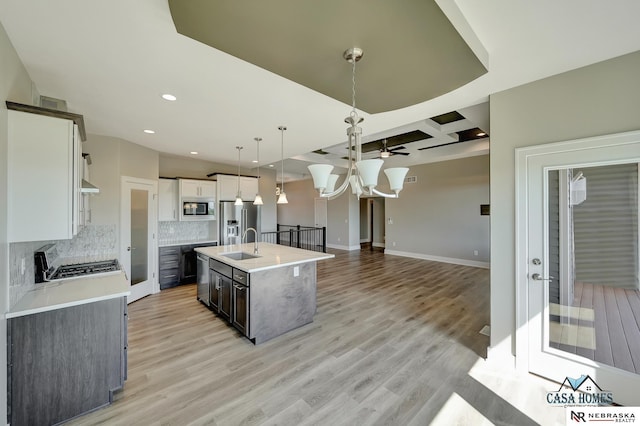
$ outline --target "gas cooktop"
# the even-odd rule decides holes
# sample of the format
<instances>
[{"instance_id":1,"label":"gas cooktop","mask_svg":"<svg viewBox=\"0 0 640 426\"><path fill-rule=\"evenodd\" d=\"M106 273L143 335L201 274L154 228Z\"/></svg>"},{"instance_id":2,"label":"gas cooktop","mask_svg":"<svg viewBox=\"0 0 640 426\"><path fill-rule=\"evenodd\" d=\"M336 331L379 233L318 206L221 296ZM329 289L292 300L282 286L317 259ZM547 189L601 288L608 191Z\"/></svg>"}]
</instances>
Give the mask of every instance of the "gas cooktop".
<instances>
[{"instance_id":1,"label":"gas cooktop","mask_svg":"<svg viewBox=\"0 0 640 426\"><path fill-rule=\"evenodd\" d=\"M47 281L55 281L79 278L90 276L94 277L100 275L112 274L120 272L120 266L117 259L105 260L83 263L66 264L62 265L58 252L54 244L49 244L42 247L34 253L35 267L35 282L39 283Z\"/></svg>"},{"instance_id":2,"label":"gas cooktop","mask_svg":"<svg viewBox=\"0 0 640 426\"><path fill-rule=\"evenodd\" d=\"M115 259L110 260L75 264L62 265L58 267L52 275L48 277L47 281L75 278L91 275L104 274L118 272L120 269L118 261Z\"/></svg>"}]
</instances>

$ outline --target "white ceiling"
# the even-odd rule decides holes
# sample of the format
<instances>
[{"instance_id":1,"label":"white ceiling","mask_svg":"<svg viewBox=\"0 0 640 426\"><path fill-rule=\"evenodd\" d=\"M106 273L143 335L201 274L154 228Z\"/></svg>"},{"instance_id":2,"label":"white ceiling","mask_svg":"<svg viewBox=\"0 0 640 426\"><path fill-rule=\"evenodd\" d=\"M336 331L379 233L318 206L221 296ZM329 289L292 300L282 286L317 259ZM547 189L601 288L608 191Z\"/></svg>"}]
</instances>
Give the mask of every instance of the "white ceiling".
<instances>
[{"instance_id":1,"label":"white ceiling","mask_svg":"<svg viewBox=\"0 0 640 426\"><path fill-rule=\"evenodd\" d=\"M255 149L254 137L262 137L261 163L268 164L280 159L280 125L286 125L284 156L306 159L305 154L320 148L334 147L346 141L344 117L351 111L349 106L179 34L175 30L166 0L113 0L101 2L81 0L0 0L0 20L41 95L67 100L68 111L84 114L88 133L118 137L165 153L188 156L190 151L199 151L198 158L237 165L236 145L244 145L243 166L250 167ZM490 94L528 82L634 51L640 50L640 3L636 0L613 0L603 1L563 0L514 1L510 0L435 0L490 72L461 88L432 100L395 111L365 116L363 128L365 142L427 125L429 117L487 102ZM444 150L445 158L477 153L488 147L488 141L484 140L467 147ZM432 149L407 157L413 163L435 161ZM170 92L179 98L176 102L166 102L159 96ZM143 133L144 128L156 130L153 136ZM477 117L477 121L487 121L487 117Z\"/></svg>"}]
</instances>

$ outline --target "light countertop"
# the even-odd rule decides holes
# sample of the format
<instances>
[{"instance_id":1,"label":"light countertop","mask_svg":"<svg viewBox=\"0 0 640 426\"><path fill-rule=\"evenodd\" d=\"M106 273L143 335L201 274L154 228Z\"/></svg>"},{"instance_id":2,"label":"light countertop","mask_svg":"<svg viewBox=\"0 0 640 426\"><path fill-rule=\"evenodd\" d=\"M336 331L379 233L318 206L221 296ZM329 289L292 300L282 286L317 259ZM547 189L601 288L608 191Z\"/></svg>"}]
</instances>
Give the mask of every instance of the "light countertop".
<instances>
[{"instance_id":1,"label":"light countertop","mask_svg":"<svg viewBox=\"0 0 640 426\"><path fill-rule=\"evenodd\" d=\"M84 278L47 283L37 284L34 289L26 293L6 315L6 318L13 318L58 309L130 295L130 286L123 271L119 273L88 278Z\"/></svg>"},{"instance_id":2,"label":"light countertop","mask_svg":"<svg viewBox=\"0 0 640 426\"><path fill-rule=\"evenodd\" d=\"M242 252L253 254L254 247L254 243L251 243L195 248L195 251L248 273L277 268L284 266L317 261L336 257L331 254L299 249L282 245L261 242L259 245L259 257L253 259L235 260L224 256L224 254Z\"/></svg>"},{"instance_id":3,"label":"light countertop","mask_svg":"<svg viewBox=\"0 0 640 426\"><path fill-rule=\"evenodd\" d=\"M217 243L217 240L210 240L207 239L203 240L196 240L198 241L190 240L177 241L167 242L159 242L158 247L163 247L178 246L187 245L206 244L210 244Z\"/></svg>"}]
</instances>

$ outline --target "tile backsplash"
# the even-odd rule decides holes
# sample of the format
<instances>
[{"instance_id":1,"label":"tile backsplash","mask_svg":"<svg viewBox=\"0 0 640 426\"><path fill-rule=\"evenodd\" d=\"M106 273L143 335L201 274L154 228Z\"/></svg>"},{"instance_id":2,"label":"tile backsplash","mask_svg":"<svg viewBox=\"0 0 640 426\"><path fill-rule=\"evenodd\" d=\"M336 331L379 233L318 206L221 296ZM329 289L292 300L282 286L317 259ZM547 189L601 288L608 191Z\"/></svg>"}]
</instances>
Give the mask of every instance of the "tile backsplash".
<instances>
[{"instance_id":1,"label":"tile backsplash","mask_svg":"<svg viewBox=\"0 0 640 426\"><path fill-rule=\"evenodd\" d=\"M117 247L116 224L111 225L89 225L82 230L71 240L44 241L17 243L11 243L9 248L10 264L10 284L9 299L11 308L27 292L35 286L34 252L41 247L50 243L55 243L61 258L65 258L63 263L78 263L117 258ZM24 274L21 273L22 259L24 259L25 267Z\"/></svg>"},{"instance_id":2,"label":"tile backsplash","mask_svg":"<svg viewBox=\"0 0 640 426\"><path fill-rule=\"evenodd\" d=\"M185 242L194 242L212 240L216 239L216 221L161 221L158 226L159 245L164 245Z\"/></svg>"}]
</instances>

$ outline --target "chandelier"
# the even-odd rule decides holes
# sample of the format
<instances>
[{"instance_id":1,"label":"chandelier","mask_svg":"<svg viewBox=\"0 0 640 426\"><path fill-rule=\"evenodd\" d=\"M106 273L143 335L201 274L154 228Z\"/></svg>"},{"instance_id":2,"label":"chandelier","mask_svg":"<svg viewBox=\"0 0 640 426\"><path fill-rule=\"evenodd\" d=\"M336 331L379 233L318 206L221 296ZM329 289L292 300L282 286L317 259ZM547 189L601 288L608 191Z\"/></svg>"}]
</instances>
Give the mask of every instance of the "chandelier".
<instances>
[{"instance_id":1,"label":"chandelier","mask_svg":"<svg viewBox=\"0 0 640 426\"><path fill-rule=\"evenodd\" d=\"M385 160L380 159L372 159L362 160L361 138L362 130L358 125L364 120L356 111L356 89L355 78L356 64L363 56L362 49L354 47L344 51L343 58L352 64L352 109L349 117L345 118L345 122L351 126L347 130L349 144L348 169L345 180L338 188L334 189L339 176L331 173L334 166L327 164L315 164L307 166L313 178L314 186L322 197L333 199L343 194L350 184L352 191L359 199L361 195L370 196L375 195L390 198L398 198L399 194L403 187L404 179L409 169L405 167L388 168L383 171L387 177L392 193L384 193L376 189L379 172Z\"/></svg>"}]
</instances>

